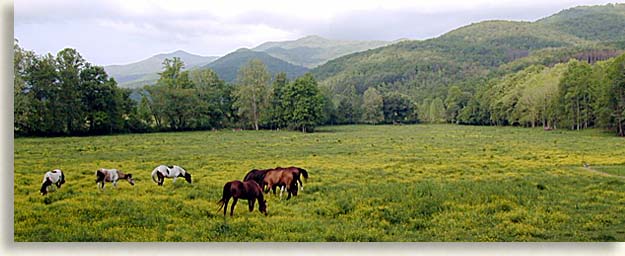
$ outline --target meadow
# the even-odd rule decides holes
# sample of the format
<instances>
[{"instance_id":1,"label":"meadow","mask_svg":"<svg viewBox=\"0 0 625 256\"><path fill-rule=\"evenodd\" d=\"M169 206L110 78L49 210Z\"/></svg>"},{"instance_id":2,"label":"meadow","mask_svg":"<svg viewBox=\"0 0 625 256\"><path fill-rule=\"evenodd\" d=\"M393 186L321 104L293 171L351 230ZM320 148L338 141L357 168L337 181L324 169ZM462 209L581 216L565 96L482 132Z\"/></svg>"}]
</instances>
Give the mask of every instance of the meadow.
<instances>
[{"instance_id":1,"label":"meadow","mask_svg":"<svg viewBox=\"0 0 625 256\"><path fill-rule=\"evenodd\" d=\"M321 127L314 133L283 131L208 131L55 138L16 138L14 145L14 241L301 241L625 241L625 140L599 130L571 131L544 131L540 128L490 127L446 125L357 126ZM250 169L297 165L308 170L310 175L299 195L288 201L267 195L268 216L248 211L246 201L239 201L233 218L224 218L217 205L225 182L242 178ZM151 180L150 173L158 164L176 164L185 167L194 177L191 185L180 179L174 184L169 178L161 188ZM134 175L136 186L121 181L115 190L109 183L104 191L97 190L94 173L97 168L117 168ZM68 183L44 197L39 194L43 173L55 168L63 169ZM582 162L587 162L595 170L611 174L603 175L583 169Z\"/></svg>"}]
</instances>

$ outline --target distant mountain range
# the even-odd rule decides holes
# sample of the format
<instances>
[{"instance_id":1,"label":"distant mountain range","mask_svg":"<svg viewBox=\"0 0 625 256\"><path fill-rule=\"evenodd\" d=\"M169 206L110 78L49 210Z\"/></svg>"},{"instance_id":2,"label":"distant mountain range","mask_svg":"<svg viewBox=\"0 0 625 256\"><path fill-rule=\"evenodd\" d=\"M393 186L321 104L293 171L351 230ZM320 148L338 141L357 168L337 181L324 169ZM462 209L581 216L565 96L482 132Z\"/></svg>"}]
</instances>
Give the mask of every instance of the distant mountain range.
<instances>
[{"instance_id":1,"label":"distant mountain range","mask_svg":"<svg viewBox=\"0 0 625 256\"><path fill-rule=\"evenodd\" d=\"M185 69L190 69L196 67L205 65L219 58L215 56L202 56L191 54L181 50L179 50L171 53L159 54L138 62L124 65L110 65L104 67L105 71L111 76L115 78L120 87L131 88L141 87L147 84L152 84L159 79L158 73L162 71L163 61L167 58L179 57L185 64Z\"/></svg>"},{"instance_id":2,"label":"distant mountain range","mask_svg":"<svg viewBox=\"0 0 625 256\"><path fill-rule=\"evenodd\" d=\"M243 48L230 53L220 58L212 56L207 57L191 54L180 50L175 52L156 55L145 60L125 65L112 65L104 67L108 74L116 79L119 85L126 88L135 88L150 84L158 80L158 73L162 71L162 63L165 58L180 57L184 63L187 69L200 68L213 68L221 78L228 82L234 82L239 68L253 58L257 58L263 61L268 67L269 71L273 74L280 72L286 72L289 78L293 78L307 72L309 68L317 66L335 58L349 54L391 44L398 41L389 42L385 41L353 41L333 40L315 36L308 36L293 41L271 42L264 43L250 50Z\"/></svg>"},{"instance_id":3,"label":"distant mountain range","mask_svg":"<svg viewBox=\"0 0 625 256\"><path fill-rule=\"evenodd\" d=\"M317 36L308 36L292 41L270 42L264 43L252 49L256 51L263 51L274 57L281 59L293 64L311 68L318 66L332 59L356 52L363 51L388 45L402 40L392 41L358 41L332 40Z\"/></svg>"},{"instance_id":4,"label":"distant mountain range","mask_svg":"<svg viewBox=\"0 0 625 256\"><path fill-rule=\"evenodd\" d=\"M108 73L115 78L122 87L137 87L156 82L164 58L179 57L184 61L188 69L197 68L213 68L224 81L234 82L239 68L255 57L264 62L271 73L286 72L291 79L311 70L322 86L330 88L337 94L362 93L368 88L374 86L383 91L398 91L412 96L417 100L427 97L443 97L449 85L475 83L503 72L513 72L532 64L550 65L574 57L584 56L594 59L604 59L625 50L625 4L609 4L600 6L585 6L568 9L534 22L502 21L486 21L472 24L456 29L436 38L426 40L370 41L345 41L328 39L317 36L309 36L292 41L266 42L252 49L239 49L220 58L194 55L181 51L158 55L137 63L104 67Z\"/></svg>"}]
</instances>

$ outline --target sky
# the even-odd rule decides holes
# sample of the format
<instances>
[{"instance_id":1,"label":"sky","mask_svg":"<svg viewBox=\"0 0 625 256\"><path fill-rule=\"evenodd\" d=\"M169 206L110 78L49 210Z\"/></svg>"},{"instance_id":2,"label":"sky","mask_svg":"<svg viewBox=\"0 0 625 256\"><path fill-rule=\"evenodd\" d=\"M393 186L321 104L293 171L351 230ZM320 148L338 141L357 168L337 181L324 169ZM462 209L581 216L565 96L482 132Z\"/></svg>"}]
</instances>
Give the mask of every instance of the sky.
<instances>
[{"instance_id":1,"label":"sky","mask_svg":"<svg viewBox=\"0 0 625 256\"><path fill-rule=\"evenodd\" d=\"M169 0L14 0L14 37L18 39L21 47L41 54L50 53L55 54L63 48L69 47L77 49L86 60L97 65L125 64L142 60L159 53L164 53L182 50L195 54L207 56L222 56L241 47L252 48L268 41L294 40L309 35L316 35L331 39L350 40L383 40L390 41L402 38L421 39L436 37L456 28L476 22L497 19L524 21L534 21L565 9L581 5L593 5L619 2L623 0L457 0L415 1L387 0L324 0L304 1L282 0L244 1L235 0L219 1Z\"/></svg>"}]
</instances>

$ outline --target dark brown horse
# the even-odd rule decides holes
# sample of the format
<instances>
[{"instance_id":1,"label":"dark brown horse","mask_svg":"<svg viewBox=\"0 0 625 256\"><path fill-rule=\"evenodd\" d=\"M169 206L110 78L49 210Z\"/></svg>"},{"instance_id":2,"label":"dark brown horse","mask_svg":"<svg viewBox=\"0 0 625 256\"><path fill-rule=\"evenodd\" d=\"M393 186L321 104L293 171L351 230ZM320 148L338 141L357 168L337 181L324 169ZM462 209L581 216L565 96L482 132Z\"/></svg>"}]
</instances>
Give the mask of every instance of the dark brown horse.
<instances>
[{"instance_id":1,"label":"dark brown horse","mask_svg":"<svg viewBox=\"0 0 625 256\"><path fill-rule=\"evenodd\" d=\"M223 193L222 197L218 203L220 206L218 212L223 206L224 210L224 217L226 216L229 199L233 197L233 202L231 206L231 211L230 216L233 216L235 206L239 198L240 199L244 199L248 201L249 211L252 212L254 208L254 204L257 199L259 203L259 211L267 215L266 205L266 201L264 199L262 190L259 184L253 181L246 181L242 182L237 180L228 182L224 186Z\"/></svg>"}]
</instances>

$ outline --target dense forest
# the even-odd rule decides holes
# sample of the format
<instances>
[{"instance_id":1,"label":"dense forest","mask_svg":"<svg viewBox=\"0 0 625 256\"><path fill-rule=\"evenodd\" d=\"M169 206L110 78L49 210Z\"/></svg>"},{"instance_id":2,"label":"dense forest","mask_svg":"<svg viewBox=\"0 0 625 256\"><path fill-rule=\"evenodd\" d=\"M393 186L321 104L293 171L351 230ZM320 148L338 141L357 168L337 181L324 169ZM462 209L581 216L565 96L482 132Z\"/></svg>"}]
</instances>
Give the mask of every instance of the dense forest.
<instances>
[{"instance_id":1,"label":"dense forest","mask_svg":"<svg viewBox=\"0 0 625 256\"><path fill-rule=\"evenodd\" d=\"M624 136L625 100L625 32L625 4L573 8L535 22L487 21L462 27L437 38L421 41L406 41L338 58L316 68L310 73L303 75L305 70L277 74L273 64L254 57L243 66L231 66L226 82L210 67L184 70L185 64L178 58L165 59L157 82L134 91L119 88L116 81L108 76L104 69L86 62L75 49L64 49L55 56L49 54L41 56L19 47L17 40L14 45L14 79L15 119L14 130L16 135L76 135L225 128L264 129L285 128L311 132L318 125L365 123L414 123L418 122L487 125L543 126L547 129L581 129L599 127L611 130L620 136Z\"/></svg>"}]
</instances>

